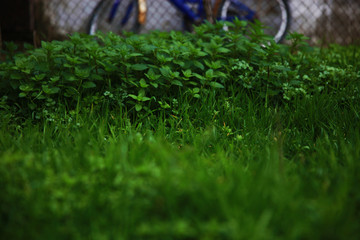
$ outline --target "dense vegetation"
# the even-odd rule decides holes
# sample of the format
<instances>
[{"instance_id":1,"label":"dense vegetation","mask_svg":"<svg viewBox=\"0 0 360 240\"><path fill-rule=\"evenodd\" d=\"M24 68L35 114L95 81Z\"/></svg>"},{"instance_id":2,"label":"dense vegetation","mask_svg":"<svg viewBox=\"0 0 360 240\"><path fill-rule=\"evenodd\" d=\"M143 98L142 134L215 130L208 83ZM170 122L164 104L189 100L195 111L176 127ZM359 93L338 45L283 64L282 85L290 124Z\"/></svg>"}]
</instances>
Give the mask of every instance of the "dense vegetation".
<instances>
[{"instance_id":1,"label":"dense vegetation","mask_svg":"<svg viewBox=\"0 0 360 240\"><path fill-rule=\"evenodd\" d=\"M360 181L360 49L357 45L344 47L335 45L325 48L309 47L304 37L295 33L289 35L289 45L277 44L264 35L260 26L246 27L244 22L235 22L237 31L223 32L221 24L198 26L194 34L174 32L169 33L155 32L145 35L127 34L123 37L112 34L92 36L75 34L66 41L43 42L41 47L16 54L16 46L8 42L5 58L0 64L0 239L360 239L360 192L357 186Z\"/></svg>"}]
</instances>

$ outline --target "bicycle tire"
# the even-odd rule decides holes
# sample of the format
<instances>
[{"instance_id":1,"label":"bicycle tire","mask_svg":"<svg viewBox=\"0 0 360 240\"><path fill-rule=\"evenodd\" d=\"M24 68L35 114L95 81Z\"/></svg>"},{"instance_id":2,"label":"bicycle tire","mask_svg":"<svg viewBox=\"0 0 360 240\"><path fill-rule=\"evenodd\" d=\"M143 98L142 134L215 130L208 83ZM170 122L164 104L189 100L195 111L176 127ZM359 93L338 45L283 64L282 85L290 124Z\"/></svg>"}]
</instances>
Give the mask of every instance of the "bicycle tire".
<instances>
[{"instance_id":1,"label":"bicycle tire","mask_svg":"<svg viewBox=\"0 0 360 240\"><path fill-rule=\"evenodd\" d=\"M265 27L264 32L269 35L274 36L274 40L277 42L281 42L285 37L290 27L291 15L290 9L287 0L255 0L241 0L241 4L242 3L251 8L255 10L258 20L263 23ZM223 0L220 6L217 14L217 18L221 20L226 18L230 15L238 15L240 19L242 18L241 13L235 9L232 5L232 0Z\"/></svg>"},{"instance_id":2,"label":"bicycle tire","mask_svg":"<svg viewBox=\"0 0 360 240\"><path fill-rule=\"evenodd\" d=\"M121 0L114 16L111 22L107 20L113 7L114 0L101 0L96 6L90 16L90 19L87 28L87 34L94 35L98 30L104 33L111 32L121 35L123 31L132 32L138 32L140 25L138 21L138 0ZM130 4L133 4L131 10L127 12L128 7L129 9ZM123 23L123 19L127 19L126 23Z\"/></svg>"}]
</instances>

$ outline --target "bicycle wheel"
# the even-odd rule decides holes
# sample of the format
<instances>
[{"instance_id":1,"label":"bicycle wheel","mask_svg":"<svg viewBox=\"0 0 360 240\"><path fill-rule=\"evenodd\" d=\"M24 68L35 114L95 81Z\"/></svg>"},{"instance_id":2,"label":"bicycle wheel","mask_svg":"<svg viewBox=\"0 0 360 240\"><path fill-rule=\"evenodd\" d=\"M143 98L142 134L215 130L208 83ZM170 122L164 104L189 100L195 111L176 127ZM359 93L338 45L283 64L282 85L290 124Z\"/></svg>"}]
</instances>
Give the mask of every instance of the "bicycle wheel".
<instances>
[{"instance_id":1,"label":"bicycle wheel","mask_svg":"<svg viewBox=\"0 0 360 240\"><path fill-rule=\"evenodd\" d=\"M218 19L223 20L228 20L232 19L236 17L241 20L249 20L249 11L253 11L254 14L253 19L258 19L265 27L264 32L269 35L274 36L275 42L281 42L286 35L289 28L291 19L290 10L289 6L286 0L243 0L223 0L218 11L217 15Z\"/></svg>"},{"instance_id":2,"label":"bicycle wheel","mask_svg":"<svg viewBox=\"0 0 360 240\"><path fill-rule=\"evenodd\" d=\"M120 35L123 31L137 32L139 28L138 15L138 4L137 0L101 0L94 9L91 15L87 30L87 33L92 35L99 31L106 33L107 32L112 32Z\"/></svg>"}]
</instances>

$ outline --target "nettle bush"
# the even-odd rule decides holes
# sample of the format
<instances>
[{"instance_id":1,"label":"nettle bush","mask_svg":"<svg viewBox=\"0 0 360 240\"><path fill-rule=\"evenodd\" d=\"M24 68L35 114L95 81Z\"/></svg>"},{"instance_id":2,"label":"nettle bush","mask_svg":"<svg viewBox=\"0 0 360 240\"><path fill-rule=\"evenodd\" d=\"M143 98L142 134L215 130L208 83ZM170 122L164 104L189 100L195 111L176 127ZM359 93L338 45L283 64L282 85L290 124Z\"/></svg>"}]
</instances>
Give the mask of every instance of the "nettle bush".
<instances>
[{"instance_id":1,"label":"nettle bush","mask_svg":"<svg viewBox=\"0 0 360 240\"><path fill-rule=\"evenodd\" d=\"M353 58L344 57L339 46L329 50L312 48L307 45L303 36L295 33L290 35L291 45L278 45L268 36L264 35L261 26L254 24L249 29L246 22L239 21L234 23L236 31L224 31L221 22L214 25L206 24L195 28L196 34L173 32L168 33L156 32L145 35L136 35L128 33L123 37L111 33L93 36L74 34L66 41L42 42L42 47L19 54L13 54L15 48L10 44L7 60L0 64L0 92L2 97L0 103L0 108L14 111L21 115L40 119L61 108L68 110L92 111L105 105L114 108L123 106L129 114L152 113L163 110L176 112L180 102L186 99L188 104L210 96L233 96L240 92L253 96L261 96L265 101L280 102L311 96L316 93L329 92L351 96L358 95L358 88L351 88L351 94L346 86L359 80L359 69L355 69L354 65L359 57L354 48ZM248 37L243 36L246 31Z\"/></svg>"}]
</instances>

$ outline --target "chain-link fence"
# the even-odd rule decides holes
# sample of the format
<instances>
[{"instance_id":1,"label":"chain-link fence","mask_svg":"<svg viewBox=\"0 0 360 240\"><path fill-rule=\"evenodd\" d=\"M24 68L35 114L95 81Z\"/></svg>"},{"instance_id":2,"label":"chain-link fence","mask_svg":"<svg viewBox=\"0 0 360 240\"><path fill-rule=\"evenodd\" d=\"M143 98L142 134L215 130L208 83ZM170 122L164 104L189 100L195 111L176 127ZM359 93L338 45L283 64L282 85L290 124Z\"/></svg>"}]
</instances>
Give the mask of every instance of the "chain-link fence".
<instances>
[{"instance_id":1,"label":"chain-link fence","mask_svg":"<svg viewBox=\"0 0 360 240\"><path fill-rule=\"evenodd\" d=\"M296 31L310 37L313 43L333 43L348 44L359 43L360 37L360 0L288 0L291 10L292 19L291 24L291 31ZM99 0L37 0L37 4L42 6L37 9L37 21L36 26L42 28L39 32L45 32L49 38L53 38L59 34L67 34L78 31L84 32L89 21L89 17ZM182 13L175 8L168 0L147 0L147 20L145 25L141 28L141 32L145 32L156 29L165 31L174 30L182 30L183 24L183 18Z\"/></svg>"}]
</instances>

